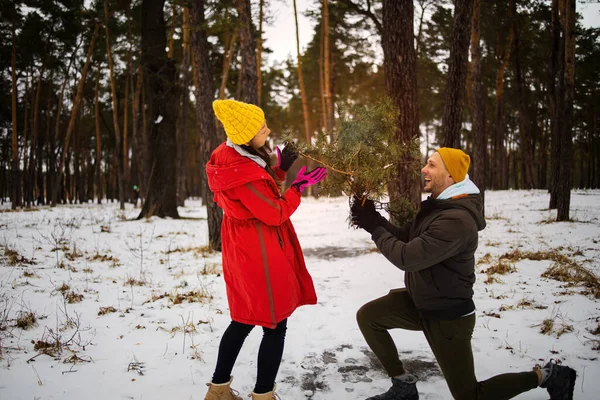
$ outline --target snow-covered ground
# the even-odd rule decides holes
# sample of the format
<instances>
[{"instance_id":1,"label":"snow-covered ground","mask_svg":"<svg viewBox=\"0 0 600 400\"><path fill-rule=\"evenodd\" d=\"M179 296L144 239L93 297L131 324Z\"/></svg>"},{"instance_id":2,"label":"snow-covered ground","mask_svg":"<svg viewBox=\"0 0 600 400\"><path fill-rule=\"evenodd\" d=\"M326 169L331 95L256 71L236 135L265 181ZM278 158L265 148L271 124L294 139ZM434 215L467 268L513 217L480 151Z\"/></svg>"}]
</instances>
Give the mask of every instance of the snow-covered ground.
<instances>
[{"instance_id":1,"label":"snow-covered ground","mask_svg":"<svg viewBox=\"0 0 600 400\"><path fill-rule=\"evenodd\" d=\"M132 220L139 212L129 206L123 215L116 204L62 206L26 212L0 212L0 334L2 350L0 364L0 400L35 399L202 399L213 371L220 337L230 321L218 254L204 252L207 241L206 210L198 202L188 201L179 220ZM600 275L600 191L573 191L571 222L554 223L555 211L547 210L548 196L545 191L486 192L488 227L480 234L475 301L477 305L477 323L472 342L478 378L483 380L498 373L524 371L553 357L578 370L575 399L598 399L600 388L600 302L585 287L540 277L555 261L511 258L515 271L490 280L484 270L498 264L500 256L513 251L540 252L530 258L554 258L563 266L570 262ZM319 298L319 305L302 307L290 317L283 363L278 374L278 391L282 399L362 399L388 389L389 380L368 349L354 318L361 304L387 293L390 288L403 286L403 274L380 255L366 232L347 228L348 204L347 198L304 199L293 218ZM418 375L421 399L451 399L450 394L421 332L397 331L392 333L408 369ZM256 328L247 340L234 371L234 386L244 396L252 391L256 374L256 356L262 330ZM546 391L537 388L518 397L524 399L547 399ZM30 312L37 318L34 325L25 330L16 326L18 316L23 326ZM40 354L45 342L51 355ZM551 328L547 334L541 334L542 327Z\"/></svg>"}]
</instances>

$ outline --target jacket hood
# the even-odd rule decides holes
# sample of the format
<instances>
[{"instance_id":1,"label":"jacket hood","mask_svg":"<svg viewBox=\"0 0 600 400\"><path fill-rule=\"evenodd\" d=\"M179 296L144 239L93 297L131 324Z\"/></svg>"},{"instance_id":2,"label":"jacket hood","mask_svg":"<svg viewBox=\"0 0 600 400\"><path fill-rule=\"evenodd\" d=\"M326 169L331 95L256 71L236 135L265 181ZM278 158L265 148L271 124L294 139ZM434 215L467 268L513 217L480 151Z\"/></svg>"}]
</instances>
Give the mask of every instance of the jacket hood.
<instances>
[{"instance_id":1,"label":"jacket hood","mask_svg":"<svg viewBox=\"0 0 600 400\"><path fill-rule=\"evenodd\" d=\"M272 179L265 169L249 158L242 156L233 148L224 143L214 150L209 161L206 165L206 171L209 187L213 193L221 192L246 183L262 179Z\"/></svg>"},{"instance_id":2,"label":"jacket hood","mask_svg":"<svg viewBox=\"0 0 600 400\"><path fill-rule=\"evenodd\" d=\"M430 198L426 200L422 203L421 208L423 210L427 208L434 209L464 209L472 216L476 223L479 231L483 230L486 226L485 219L483 213L483 202L480 194L473 194L471 195L466 195L462 197L441 200Z\"/></svg>"}]
</instances>

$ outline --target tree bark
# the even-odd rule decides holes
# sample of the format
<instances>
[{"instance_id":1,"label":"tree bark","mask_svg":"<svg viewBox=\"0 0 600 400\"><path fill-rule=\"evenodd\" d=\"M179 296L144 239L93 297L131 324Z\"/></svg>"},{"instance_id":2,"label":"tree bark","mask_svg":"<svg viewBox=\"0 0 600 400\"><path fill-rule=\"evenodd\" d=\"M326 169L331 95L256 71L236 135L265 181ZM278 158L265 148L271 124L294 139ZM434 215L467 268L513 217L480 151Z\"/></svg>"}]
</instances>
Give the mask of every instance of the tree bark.
<instances>
[{"instance_id":1,"label":"tree bark","mask_svg":"<svg viewBox=\"0 0 600 400\"><path fill-rule=\"evenodd\" d=\"M53 188L51 205L54 207L57 203L58 191L62 183L63 170L65 169L65 159L68 152L68 147L71 134L73 130L75 121L81 101L85 80L89 67L94 46L101 24L97 22L94 32L92 36L85 63L81 75L76 95L73 104L70 121L65 136L63 149L61 156L60 163L56 172L55 184ZM60 114L56 116L59 118Z\"/></svg>"},{"instance_id":2,"label":"tree bark","mask_svg":"<svg viewBox=\"0 0 600 400\"><path fill-rule=\"evenodd\" d=\"M444 113L442 123L442 131L445 147L460 148L460 135L462 122L463 100L463 93L466 82L469 46L469 42L471 31L471 23L473 11L473 0L455 0L454 18L448 75L446 89Z\"/></svg>"},{"instance_id":3,"label":"tree bark","mask_svg":"<svg viewBox=\"0 0 600 400\"><path fill-rule=\"evenodd\" d=\"M11 207L13 210L21 206L20 195L21 190L19 157L18 140L17 111L17 88L16 65L16 28L13 20L12 39L11 66L11 77L12 87L11 91L12 121L12 149L11 166L12 174L11 178L12 182L11 203Z\"/></svg>"},{"instance_id":4,"label":"tree bark","mask_svg":"<svg viewBox=\"0 0 600 400\"><path fill-rule=\"evenodd\" d=\"M331 87L330 45L329 36L329 13L328 0L323 0L323 54L324 82L326 109L326 131L330 133L333 128L334 124L333 106L332 102Z\"/></svg>"},{"instance_id":5,"label":"tree bark","mask_svg":"<svg viewBox=\"0 0 600 400\"><path fill-rule=\"evenodd\" d=\"M563 90L564 76L563 72L564 66L563 50L564 50L563 37L561 37L561 25L559 13L559 3L565 0L552 0L552 20L551 24L552 28L552 49L550 59L550 72L548 93L551 117L550 162L550 173L549 190L550 194L549 209L557 209L557 189L560 171L559 146L559 141L562 119L560 114L563 107Z\"/></svg>"},{"instance_id":6,"label":"tree bark","mask_svg":"<svg viewBox=\"0 0 600 400\"><path fill-rule=\"evenodd\" d=\"M175 132L176 126L178 91L176 82L177 72L173 60L169 60L165 51L167 44L163 7L165 1L142 0L142 8L144 12L142 18L142 53L141 64L144 69L144 83L146 96L143 110L148 113L150 120L148 135L149 141L149 151L151 163L150 180L147 186L147 194L144 205L138 219L153 216L179 218L177 209L176 164L177 150Z\"/></svg>"},{"instance_id":7,"label":"tree bark","mask_svg":"<svg viewBox=\"0 0 600 400\"><path fill-rule=\"evenodd\" d=\"M115 137L115 155L117 162L116 166L117 170L118 187L119 195L120 209L125 210L125 200L124 179L123 172L124 166L122 162L121 155L122 150L121 147L122 143L118 118L118 101L116 87L116 83L114 75L114 65L108 25L108 4L107 0L104 0L105 22L105 29L107 54L109 69L113 113L113 121Z\"/></svg>"},{"instance_id":8,"label":"tree bark","mask_svg":"<svg viewBox=\"0 0 600 400\"><path fill-rule=\"evenodd\" d=\"M471 98L470 111L471 109L472 123L473 149L471 154L472 160L471 167L472 178L473 182L479 187L483 201L485 199L486 177L485 178L486 145L487 141L486 132L485 99L485 95L482 80L481 48L480 43L480 0L474 0L471 33L471 66L470 70Z\"/></svg>"},{"instance_id":9,"label":"tree bark","mask_svg":"<svg viewBox=\"0 0 600 400\"><path fill-rule=\"evenodd\" d=\"M504 49L504 53L500 61L496 75L496 117L493 140L493 156L492 179L492 188L498 190L507 188L506 181L507 156L504 142L506 138L504 115L504 74L510 58L510 54L514 33L513 29L511 29Z\"/></svg>"},{"instance_id":10,"label":"tree bark","mask_svg":"<svg viewBox=\"0 0 600 400\"><path fill-rule=\"evenodd\" d=\"M240 37L242 60L241 72L242 76L241 87L242 91L240 100L244 102L258 105L259 101L257 89L257 65L254 41L252 33L253 31L252 26L250 4L250 0L236 0L237 8L240 20Z\"/></svg>"},{"instance_id":11,"label":"tree bark","mask_svg":"<svg viewBox=\"0 0 600 400\"><path fill-rule=\"evenodd\" d=\"M562 109L563 115L560 134L559 145L560 143L559 152L560 166L559 179L557 189L557 221L565 221L569 220L571 190L573 186L573 122L574 100L575 70L575 46L576 4L576 0L564 0L564 23L563 27L565 40L564 41L564 106Z\"/></svg>"},{"instance_id":12,"label":"tree bark","mask_svg":"<svg viewBox=\"0 0 600 400\"><path fill-rule=\"evenodd\" d=\"M414 45L414 7L412 1L383 0L383 33L382 42L384 57L384 69L387 94L401 112L398 117L396 136L397 141L409 147L411 142L417 140L419 136L418 123L418 113L416 77L416 55ZM411 154L407 152L403 159L398 160L399 180L389 184L390 199L392 200L404 197L408 198L414 209L418 209L420 202L420 179L412 170L408 170L407 166L414 161Z\"/></svg>"},{"instance_id":13,"label":"tree bark","mask_svg":"<svg viewBox=\"0 0 600 400\"><path fill-rule=\"evenodd\" d=\"M102 140L100 128L99 92L100 68L98 68L97 75L95 90L95 100L94 104L95 114L95 122L96 144L96 158L95 167L96 171L97 199L97 203L100 204L102 203L103 191L103 180L101 168L102 158Z\"/></svg>"},{"instance_id":14,"label":"tree bark","mask_svg":"<svg viewBox=\"0 0 600 400\"><path fill-rule=\"evenodd\" d=\"M257 93L258 103L257 105L261 106L262 90L262 73L261 69L262 63L263 39L262 37L263 31L263 23L264 15L263 11L264 5L264 0L259 0L259 28L258 32L257 55Z\"/></svg>"},{"instance_id":15,"label":"tree bark","mask_svg":"<svg viewBox=\"0 0 600 400\"><path fill-rule=\"evenodd\" d=\"M297 13L297 9L296 0L293 0L294 13L296 34L296 46L298 63L297 68L298 78L300 89L303 113L305 136L306 143L311 144L311 131L309 113L307 97L304 82L302 71L302 58L300 50L299 37L299 31Z\"/></svg>"},{"instance_id":16,"label":"tree bark","mask_svg":"<svg viewBox=\"0 0 600 400\"><path fill-rule=\"evenodd\" d=\"M196 89L196 109L198 129L202 136L200 156L200 162L203 167L208 160L212 152L220 143L217 133L212 105L214 91L209 56L205 16L205 0L194 0L190 8L190 21L192 28L192 46L193 62L196 68L198 81ZM223 212L213 200L213 194L208 187L205 178L201 182L206 186L202 192L205 196L204 200L207 208L207 213L209 237L209 245L213 250L220 251L222 246L220 234ZM242 48L248 39L242 40ZM249 31L247 25L242 31ZM255 85L245 89L256 88ZM250 69L255 73L257 69Z\"/></svg>"},{"instance_id":17,"label":"tree bark","mask_svg":"<svg viewBox=\"0 0 600 400\"><path fill-rule=\"evenodd\" d=\"M516 8L516 0L510 0L511 13L513 16L514 42L514 55L515 73L518 96L518 104L519 112L518 123L520 146L519 145L520 155L520 160L522 181L524 189L532 189L534 186L534 180L533 171L534 157L531 138L527 131L527 122L529 118L527 107L527 94L525 81L522 73L521 60L521 48L519 22L519 15Z\"/></svg>"},{"instance_id":18,"label":"tree bark","mask_svg":"<svg viewBox=\"0 0 600 400\"><path fill-rule=\"evenodd\" d=\"M320 44L319 48L320 52L319 57L319 83L321 106L321 131L327 131L327 104L325 98L325 89L324 58L324 25L322 21L321 25L321 29Z\"/></svg>"},{"instance_id":19,"label":"tree bark","mask_svg":"<svg viewBox=\"0 0 600 400\"><path fill-rule=\"evenodd\" d=\"M224 52L224 56L221 83L219 91L219 99L225 99L225 93L229 72L231 68L231 61L233 56L238 34L237 30L234 30L229 41L228 50Z\"/></svg>"},{"instance_id":20,"label":"tree bark","mask_svg":"<svg viewBox=\"0 0 600 400\"><path fill-rule=\"evenodd\" d=\"M188 137L188 118L189 96L189 59L190 55L189 46L189 11L187 7L184 7L183 14L183 53L182 74L181 115L181 120L179 125L178 150L178 154L177 158L178 162L177 178L178 206L184 206L188 194L186 187L186 166L187 152L186 152Z\"/></svg>"}]
</instances>

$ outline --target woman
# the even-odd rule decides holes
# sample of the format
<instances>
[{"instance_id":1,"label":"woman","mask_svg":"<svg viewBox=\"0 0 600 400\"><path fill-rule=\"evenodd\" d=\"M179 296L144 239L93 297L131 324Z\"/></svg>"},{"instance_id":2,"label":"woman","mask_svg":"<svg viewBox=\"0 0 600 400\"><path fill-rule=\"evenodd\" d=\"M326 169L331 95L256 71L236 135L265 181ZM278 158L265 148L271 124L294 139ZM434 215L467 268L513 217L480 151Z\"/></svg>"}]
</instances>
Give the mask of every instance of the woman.
<instances>
[{"instance_id":1,"label":"woman","mask_svg":"<svg viewBox=\"0 0 600 400\"><path fill-rule=\"evenodd\" d=\"M269 161L270 150L266 141L271 132L266 123L264 112L257 106L232 100L218 100L213 103L215 114L223 125L229 139L214 150L206 167L209 186L213 193L215 201L224 211L221 231L223 270L232 322L223 334L220 345L216 368L205 400L240 399L237 392L230 388L232 369L246 337L256 325L263 327L263 336L258 355L257 379L251 399L275 399L275 380L282 358L288 318L298 306L317 303L313 281L306 268L298 239L289 218L299 205L303 189L326 178L326 168L319 167L307 173L305 166L300 170L290 188L281 196L277 182L284 181L287 170L299 155L289 145L281 152L277 149L278 166L271 168Z\"/></svg>"}]
</instances>

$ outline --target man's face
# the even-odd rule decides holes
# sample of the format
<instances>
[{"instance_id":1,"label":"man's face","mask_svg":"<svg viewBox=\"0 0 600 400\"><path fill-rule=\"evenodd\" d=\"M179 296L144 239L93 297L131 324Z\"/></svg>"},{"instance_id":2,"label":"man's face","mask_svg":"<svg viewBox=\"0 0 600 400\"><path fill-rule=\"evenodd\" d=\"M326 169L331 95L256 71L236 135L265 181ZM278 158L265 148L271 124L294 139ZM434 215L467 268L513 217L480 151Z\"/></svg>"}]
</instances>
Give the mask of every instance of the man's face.
<instances>
[{"instance_id":1,"label":"man's face","mask_svg":"<svg viewBox=\"0 0 600 400\"><path fill-rule=\"evenodd\" d=\"M437 196L443 192L446 188L455 183L438 152L435 152L428 160L426 164L421 171L425 181L424 186L424 191L433 195L433 198L437 198Z\"/></svg>"}]
</instances>

